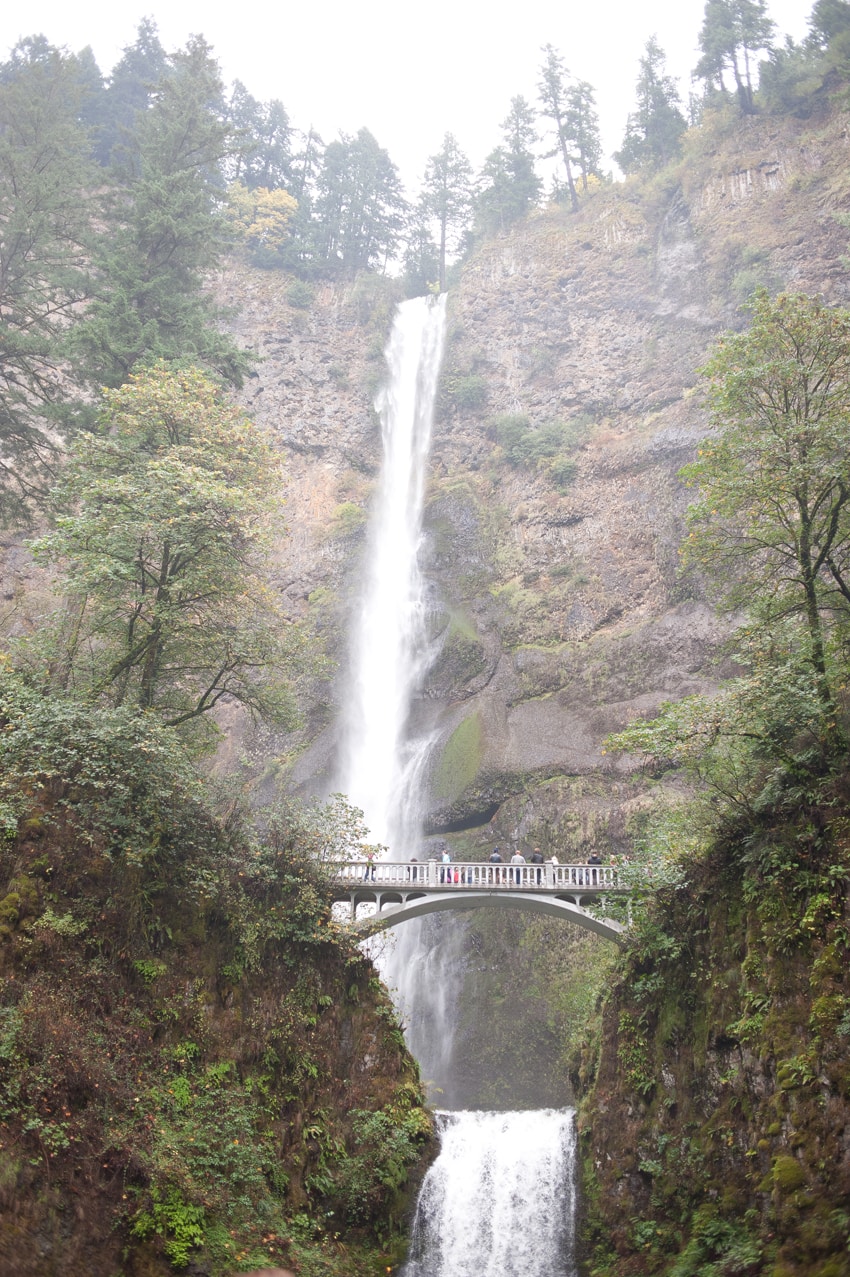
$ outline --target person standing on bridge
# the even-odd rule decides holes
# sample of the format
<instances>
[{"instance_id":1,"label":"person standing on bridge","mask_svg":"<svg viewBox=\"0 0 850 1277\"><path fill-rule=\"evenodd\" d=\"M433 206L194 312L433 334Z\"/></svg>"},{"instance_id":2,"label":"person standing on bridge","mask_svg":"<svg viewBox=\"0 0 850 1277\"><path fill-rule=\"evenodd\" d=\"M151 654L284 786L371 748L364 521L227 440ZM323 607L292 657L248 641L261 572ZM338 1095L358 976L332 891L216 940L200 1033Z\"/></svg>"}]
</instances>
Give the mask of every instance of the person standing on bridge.
<instances>
[{"instance_id":1,"label":"person standing on bridge","mask_svg":"<svg viewBox=\"0 0 850 1277\"><path fill-rule=\"evenodd\" d=\"M540 886L542 879L542 870L539 866L544 865L544 858L538 846L533 852L530 859L533 865L538 866L535 871L536 884Z\"/></svg>"},{"instance_id":2,"label":"person standing on bridge","mask_svg":"<svg viewBox=\"0 0 850 1277\"><path fill-rule=\"evenodd\" d=\"M490 864L495 865L500 865L503 863L499 848L495 847L490 855L489 860ZM493 870L493 880L497 885L503 881L502 876L503 871L497 868Z\"/></svg>"},{"instance_id":3,"label":"person standing on bridge","mask_svg":"<svg viewBox=\"0 0 850 1277\"><path fill-rule=\"evenodd\" d=\"M451 856L447 846L442 853L442 865L440 873L440 883L451 882L451 869L446 867L451 864Z\"/></svg>"},{"instance_id":4,"label":"person standing on bridge","mask_svg":"<svg viewBox=\"0 0 850 1277\"><path fill-rule=\"evenodd\" d=\"M510 864L515 867L512 872L512 879L518 887L521 883L522 879L522 871L519 866L525 865L527 861L518 848L511 858Z\"/></svg>"}]
</instances>

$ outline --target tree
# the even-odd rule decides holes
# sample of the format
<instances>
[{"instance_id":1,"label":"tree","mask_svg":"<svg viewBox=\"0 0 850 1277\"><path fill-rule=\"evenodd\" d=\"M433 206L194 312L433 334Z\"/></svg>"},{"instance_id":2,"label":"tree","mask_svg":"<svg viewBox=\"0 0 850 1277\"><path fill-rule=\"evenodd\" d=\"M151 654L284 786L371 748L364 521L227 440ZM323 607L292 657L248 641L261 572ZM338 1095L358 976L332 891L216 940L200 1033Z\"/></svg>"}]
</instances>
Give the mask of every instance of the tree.
<instances>
[{"instance_id":1,"label":"tree","mask_svg":"<svg viewBox=\"0 0 850 1277\"><path fill-rule=\"evenodd\" d=\"M488 155L479 178L479 187L475 202L477 218L486 231L503 229L524 216L536 204L543 184L536 173L533 147L537 140L534 112L524 97L518 96L511 100L509 116L502 122L503 143Z\"/></svg>"},{"instance_id":2,"label":"tree","mask_svg":"<svg viewBox=\"0 0 850 1277\"><path fill-rule=\"evenodd\" d=\"M139 22L135 43L124 48L122 57L113 69L104 96L104 102L95 149L95 157L103 165L116 165L135 172L138 159L137 138L139 119L150 106L156 89L168 72L169 64L154 21L146 17Z\"/></svg>"},{"instance_id":3,"label":"tree","mask_svg":"<svg viewBox=\"0 0 850 1277\"><path fill-rule=\"evenodd\" d=\"M404 262L405 287L409 296L421 296L438 286L440 267L439 249L433 238L431 215L424 191L409 215Z\"/></svg>"},{"instance_id":4,"label":"tree","mask_svg":"<svg viewBox=\"0 0 850 1277\"><path fill-rule=\"evenodd\" d=\"M160 81L148 109L137 116L137 163L125 186L114 192L109 212L109 233L99 237L95 259L98 282L97 294L76 332L75 345L83 374L97 385L118 386L138 364L177 359L203 364L236 385L240 383L246 361L230 338L217 329L218 310L203 285L205 276L216 266L229 240L218 164L230 151L219 70L202 38L192 38L185 49L172 57L168 74Z\"/></svg>"},{"instance_id":5,"label":"tree","mask_svg":"<svg viewBox=\"0 0 850 1277\"><path fill-rule=\"evenodd\" d=\"M291 184L291 130L287 113L282 103L277 100L259 104L238 79L233 86L228 112L228 120L236 144L229 168L229 175L232 181L240 180L250 189L261 187L267 190L274 190Z\"/></svg>"},{"instance_id":6,"label":"tree","mask_svg":"<svg viewBox=\"0 0 850 1277\"><path fill-rule=\"evenodd\" d=\"M550 43L543 47L545 61L540 72L541 77L538 87L543 115L550 119L556 140L556 147L546 158L560 155L564 165L572 210L578 209L578 198L573 177L570 150L570 132L568 122L568 85L569 75L562 58Z\"/></svg>"},{"instance_id":7,"label":"tree","mask_svg":"<svg viewBox=\"0 0 850 1277\"><path fill-rule=\"evenodd\" d=\"M666 73L665 55L653 35L648 41L639 64L640 69L636 86L637 106L635 112L629 115L622 149L613 156L625 173L632 173L643 167L661 167L672 159L678 150L679 140L686 127L686 122L679 106L679 94L674 79Z\"/></svg>"},{"instance_id":8,"label":"tree","mask_svg":"<svg viewBox=\"0 0 850 1277\"><path fill-rule=\"evenodd\" d=\"M588 176L601 177L602 143L593 87L587 81L580 81L569 87L567 95L567 112L565 124L568 141L571 146L581 173L583 190L588 191Z\"/></svg>"},{"instance_id":9,"label":"tree","mask_svg":"<svg viewBox=\"0 0 850 1277\"><path fill-rule=\"evenodd\" d=\"M378 266L383 267L396 248L404 225L406 206L397 170L385 149L381 148L372 134L364 127L354 137L344 134L327 146L316 182L316 194L313 209L313 230L316 256L320 262L351 274Z\"/></svg>"},{"instance_id":10,"label":"tree","mask_svg":"<svg viewBox=\"0 0 850 1277\"><path fill-rule=\"evenodd\" d=\"M249 188L239 182L233 182L227 192L229 218L244 237L254 261L259 265L268 266L277 264L289 240L291 223L297 209L297 203L289 193L281 189Z\"/></svg>"},{"instance_id":11,"label":"tree","mask_svg":"<svg viewBox=\"0 0 850 1277\"><path fill-rule=\"evenodd\" d=\"M439 286L441 293L446 287L446 269L448 253L457 249L468 226L472 204L472 169L468 159L451 133L446 133L441 149L427 161L423 191L426 208L438 225L439 271Z\"/></svg>"},{"instance_id":12,"label":"tree","mask_svg":"<svg viewBox=\"0 0 850 1277\"><path fill-rule=\"evenodd\" d=\"M703 442L698 460L683 471L688 483L700 486L699 500L689 509L685 559L703 566L718 583L727 607L745 606L764 628L790 617L800 618L805 628L808 660L819 698L828 714L835 707L827 660L830 618L847 618L850 601L850 314L802 295L783 295L773 299L761 290L750 304L752 323L748 332L724 338L704 370L711 380L710 401L717 434Z\"/></svg>"},{"instance_id":13,"label":"tree","mask_svg":"<svg viewBox=\"0 0 850 1277\"><path fill-rule=\"evenodd\" d=\"M725 93L723 71L730 70L733 76L739 103L743 113L752 114L754 110L754 96L752 80L752 61L756 52L770 49L776 26L766 15L766 0L706 0L702 27L698 41L702 54L693 75Z\"/></svg>"},{"instance_id":14,"label":"tree","mask_svg":"<svg viewBox=\"0 0 850 1277\"><path fill-rule=\"evenodd\" d=\"M197 369L174 372L161 364L133 375L122 388L105 392L95 433L83 431L74 441L56 493L56 529L34 544L37 557L65 565L67 594L75 603L72 624L58 627L61 648L52 655L54 681L82 697L153 712L170 727L195 723L224 699L239 702L258 714L286 718L292 708L280 672L291 660L296 643L278 613L260 572L270 533L270 512L279 465L271 444L240 410L227 404L215 384Z\"/></svg>"},{"instance_id":15,"label":"tree","mask_svg":"<svg viewBox=\"0 0 850 1277\"><path fill-rule=\"evenodd\" d=\"M33 501L43 496L53 465L64 390L57 368L63 336L88 292L89 193L94 184L88 159L89 139L78 118L83 96L76 61L39 38L21 41L0 70L0 517L23 520Z\"/></svg>"}]
</instances>

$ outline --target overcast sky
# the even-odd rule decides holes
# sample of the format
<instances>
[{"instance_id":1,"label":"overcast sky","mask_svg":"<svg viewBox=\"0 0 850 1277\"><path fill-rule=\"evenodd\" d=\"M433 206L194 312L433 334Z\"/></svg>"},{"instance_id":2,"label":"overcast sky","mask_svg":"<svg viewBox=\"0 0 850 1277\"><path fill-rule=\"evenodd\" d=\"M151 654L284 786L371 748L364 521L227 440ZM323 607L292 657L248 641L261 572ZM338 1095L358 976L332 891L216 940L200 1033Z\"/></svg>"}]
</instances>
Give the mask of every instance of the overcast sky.
<instances>
[{"instance_id":1,"label":"overcast sky","mask_svg":"<svg viewBox=\"0 0 850 1277\"><path fill-rule=\"evenodd\" d=\"M705 0L584 0L578 13L563 0L515 0L508 8L467 0L431 0L421 5L402 5L396 0L325 0L312 4L168 0L30 0L25 4L5 4L0 11L0 47L5 53L22 35L39 34L74 51L91 44L102 71L108 72L134 37L139 20L148 14L157 22L163 44L170 51L183 45L190 34L202 33L214 48L227 83L239 78L257 99L282 99L294 126L305 130L312 123L326 141L366 126L393 157L408 188L416 188L429 155L438 149L445 132L452 131L477 168L499 141L499 126L516 94L535 100L541 45L551 43L560 50L571 72L595 86L606 152L619 148L632 101L638 61L648 36L657 35L686 103ZM767 0L781 36L805 37L813 0Z\"/></svg>"}]
</instances>

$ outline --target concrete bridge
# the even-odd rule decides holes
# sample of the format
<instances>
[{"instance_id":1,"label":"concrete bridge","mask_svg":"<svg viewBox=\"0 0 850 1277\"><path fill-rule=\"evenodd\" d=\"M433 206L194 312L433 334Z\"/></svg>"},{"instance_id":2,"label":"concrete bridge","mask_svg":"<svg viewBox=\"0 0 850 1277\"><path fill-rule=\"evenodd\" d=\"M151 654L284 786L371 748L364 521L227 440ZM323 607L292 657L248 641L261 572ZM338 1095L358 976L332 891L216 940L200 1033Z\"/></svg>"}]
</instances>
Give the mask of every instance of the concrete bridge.
<instances>
[{"instance_id":1,"label":"concrete bridge","mask_svg":"<svg viewBox=\"0 0 850 1277\"><path fill-rule=\"evenodd\" d=\"M327 863L336 901L349 903L351 925L364 937L432 912L484 908L518 909L557 917L618 942L626 929L620 921L598 915L610 898L631 896L630 889L620 886L616 869L610 866L570 864L517 865L474 862L409 862L377 861L371 863L360 861ZM371 914L358 919L357 910L362 903L375 906Z\"/></svg>"}]
</instances>

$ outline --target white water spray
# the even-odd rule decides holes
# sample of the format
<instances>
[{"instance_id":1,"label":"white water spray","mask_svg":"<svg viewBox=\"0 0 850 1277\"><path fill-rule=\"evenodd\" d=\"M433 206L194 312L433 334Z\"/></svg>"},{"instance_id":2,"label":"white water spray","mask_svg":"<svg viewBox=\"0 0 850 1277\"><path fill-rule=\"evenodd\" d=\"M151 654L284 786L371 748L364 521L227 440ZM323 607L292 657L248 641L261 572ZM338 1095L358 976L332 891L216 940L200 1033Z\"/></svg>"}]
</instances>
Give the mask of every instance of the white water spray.
<instances>
[{"instance_id":1,"label":"white water spray","mask_svg":"<svg viewBox=\"0 0 850 1277\"><path fill-rule=\"evenodd\" d=\"M575 1141L574 1112L544 1110L531 1112L469 1112L440 1114L441 1153L425 1176L418 1203L410 1257L403 1270L404 1277L574 1277L573 1250L575 1199L573 1180Z\"/></svg>"},{"instance_id":2,"label":"white water spray","mask_svg":"<svg viewBox=\"0 0 850 1277\"><path fill-rule=\"evenodd\" d=\"M426 731L411 731L410 710L431 658L427 637L427 595L419 564L426 468L445 323L445 298L408 301L399 308L387 352L388 382L376 404L381 415L384 461L370 528L365 586L354 631L351 679L343 726L338 787L363 811L372 840L384 844L393 859L417 855L421 836L421 775L432 741ZM442 1152L426 1177L420 1198L408 1277L574 1277L571 1255L574 1208L572 1181L574 1128L571 1113L545 1111L516 1113L449 1113L441 1115ZM462 978L457 921L446 927L454 943L432 943L442 929L439 918L406 923L384 963L385 976L408 1023L407 1039L426 1076L446 1084L450 1073L456 992Z\"/></svg>"},{"instance_id":3,"label":"white water spray","mask_svg":"<svg viewBox=\"0 0 850 1277\"><path fill-rule=\"evenodd\" d=\"M430 741L412 740L406 730L411 703L429 660L426 632L427 606L419 561L425 481L445 322L445 296L435 299L418 298L403 303L398 310L387 351L388 381L375 403L381 418L384 456L380 482L370 526L367 575L354 637L351 685L343 729L340 788L365 817L372 839L389 847L391 858L402 859L414 854L419 828L418 781Z\"/></svg>"}]
</instances>

